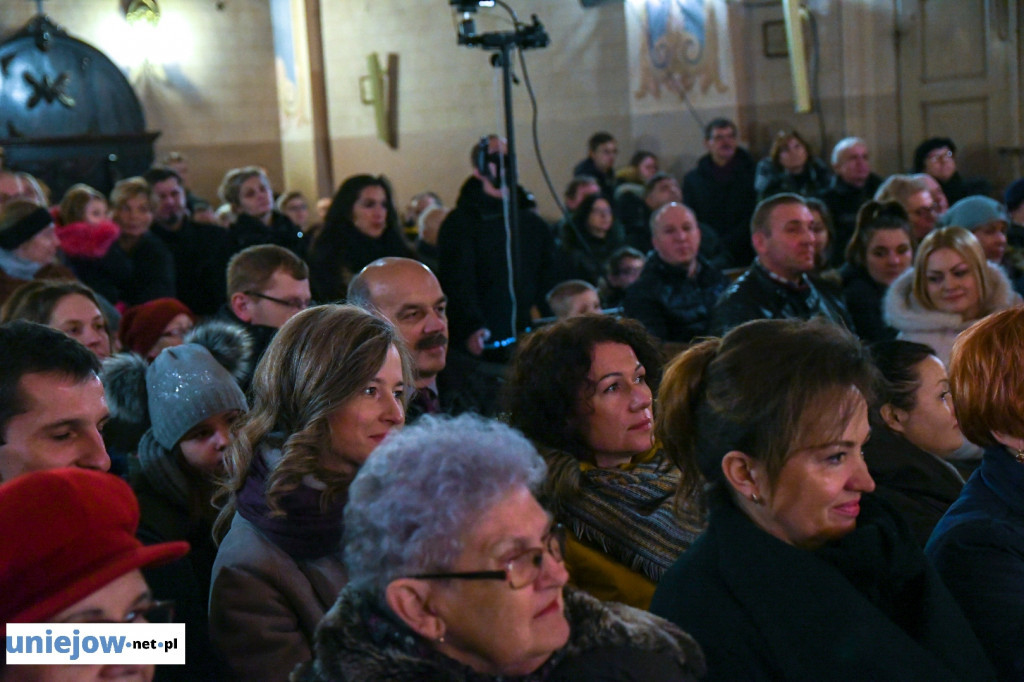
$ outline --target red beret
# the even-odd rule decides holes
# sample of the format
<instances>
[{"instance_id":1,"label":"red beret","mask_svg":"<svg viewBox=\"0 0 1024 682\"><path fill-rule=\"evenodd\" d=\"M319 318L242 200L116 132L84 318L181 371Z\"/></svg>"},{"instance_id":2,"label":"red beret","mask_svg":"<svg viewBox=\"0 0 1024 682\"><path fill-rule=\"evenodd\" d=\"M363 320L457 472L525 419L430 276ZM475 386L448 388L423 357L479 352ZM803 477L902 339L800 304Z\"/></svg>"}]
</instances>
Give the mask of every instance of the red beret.
<instances>
[{"instance_id":1,"label":"red beret","mask_svg":"<svg viewBox=\"0 0 1024 682\"><path fill-rule=\"evenodd\" d=\"M130 571L173 560L186 554L189 548L187 542L174 542L145 546L136 538L140 512L135 496L127 483L113 474L76 468L63 468L24 474L0 486L0 596L0 626L10 622L43 622Z\"/></svg>"},{"instance_id":2,"label":"red beret","mask_svg":"<svg viewBox=\"0 0 1024 682\"><path fill-rule=\"evenodd\" d=\"M168 323L180 314L184 314L194 321L194 315L183 303L173 298L160 298L129 308L122 317L118 333L122 348L146 356L157 342Z\"/></svg>"}]
</instances>

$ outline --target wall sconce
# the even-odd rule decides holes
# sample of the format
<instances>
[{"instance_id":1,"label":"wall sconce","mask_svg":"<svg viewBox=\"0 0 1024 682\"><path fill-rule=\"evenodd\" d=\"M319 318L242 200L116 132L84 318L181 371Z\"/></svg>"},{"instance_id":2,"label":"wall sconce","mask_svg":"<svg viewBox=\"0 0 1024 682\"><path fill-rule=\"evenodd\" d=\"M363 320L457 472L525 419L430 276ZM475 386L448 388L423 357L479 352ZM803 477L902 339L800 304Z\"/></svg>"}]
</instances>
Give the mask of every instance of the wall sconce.
<instances>
[{"instance_id":1,"label":"wall sconce","mask_svg":"<svg viewBox=\"0 0 1024 682\"><path fill-rule=\"evenodd\" d=\"M122 0L122 6L127 22L130 26L134 27L144 22L154 27L159 23L160 17L160 10L156 0Z\"/></svg>"}]
</instances>

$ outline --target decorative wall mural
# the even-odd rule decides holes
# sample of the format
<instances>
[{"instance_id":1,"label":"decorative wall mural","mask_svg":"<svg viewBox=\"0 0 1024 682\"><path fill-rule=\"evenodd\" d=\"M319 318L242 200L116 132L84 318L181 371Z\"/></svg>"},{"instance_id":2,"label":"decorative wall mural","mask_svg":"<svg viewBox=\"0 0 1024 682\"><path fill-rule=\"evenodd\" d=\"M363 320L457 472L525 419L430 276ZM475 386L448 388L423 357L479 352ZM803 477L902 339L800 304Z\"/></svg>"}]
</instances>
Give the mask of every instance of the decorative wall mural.
<instances>
[{"instance_id":1,"label":"decorative wall mural","mask_svg":"<svg viewBox=\"0 0 1024 682\"><path fill-rule=\"evenodd\" d=\"M728 89L720 74L720 52L716 14L716 0L644 0L637 4L641 30L638 59L640 82L634 94L637 100L649 97L661 99L663 90L677 94L680 100L697 85L703 95L713 88L715 92L722 93Z\"/></svg>"}]
</instances>

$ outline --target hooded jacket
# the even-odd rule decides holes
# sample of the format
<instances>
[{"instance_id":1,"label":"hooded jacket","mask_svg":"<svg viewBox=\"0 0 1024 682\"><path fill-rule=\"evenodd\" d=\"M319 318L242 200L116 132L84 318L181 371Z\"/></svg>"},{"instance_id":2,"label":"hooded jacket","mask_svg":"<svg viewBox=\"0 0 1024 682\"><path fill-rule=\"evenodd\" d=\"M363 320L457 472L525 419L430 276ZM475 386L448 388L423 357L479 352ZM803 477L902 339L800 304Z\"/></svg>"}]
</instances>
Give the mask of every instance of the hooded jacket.
<instances>
[{"instance_id":1,"label":"hooded jacket","mask_svg":"<svg viewBox=\"0 0 1024 682\"><path fill-rule=\"evenodd\" d=\"M531 323L530 308L535 305L544 313L547 309L545 295L556 282L553 265L554 247L553 238L547 225L531 208L531 197L520 189L519 226L513 233L518 239L520 268L515 277L516 328L511 321L513 302L510 292L503 201L484 192L482 181L471 176L463 185L455 208L441 225L438 241L440 257L438 276L443 289L449 298L449 316L452 342L461 346L470 335L481 328L490 329L492 341L501 341L528 327Z\"/></svg>"}]
</instances>

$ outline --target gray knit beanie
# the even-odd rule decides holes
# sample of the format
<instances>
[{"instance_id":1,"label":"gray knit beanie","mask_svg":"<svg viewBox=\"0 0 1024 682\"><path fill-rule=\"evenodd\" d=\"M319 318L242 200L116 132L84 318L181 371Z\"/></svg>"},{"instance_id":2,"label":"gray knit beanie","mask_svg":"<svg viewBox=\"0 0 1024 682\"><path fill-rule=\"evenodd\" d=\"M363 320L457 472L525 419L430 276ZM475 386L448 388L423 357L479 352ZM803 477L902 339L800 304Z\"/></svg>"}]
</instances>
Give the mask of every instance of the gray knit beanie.
<instances>
[{"instance_id":1,"label":"gray knit beanie","mask_svg":"<svg viewBox=\"0 0 1024 682\"><path fill-rule=\"evenodd\" d=\"M959 226L973 232L979 227L993 221L1009 222L1008 217L1002 205L994 199L981 195L967 196L953 204L940 220L940 226Z\"/></svg>"},{"instance_id":2,"label":"gray knit beanie","mask_svg":"<svg viewBox=\"0 0 1024 682\"><path fill-rule=\"evenodd\" d=\"M164 349L147 369L146 376L149 414L154 438L160 445L169 450L193 427L209 417L231 410L248 410L245 396L230 373L201 345L192 343Z\"/></svg>"}]
</instances>

